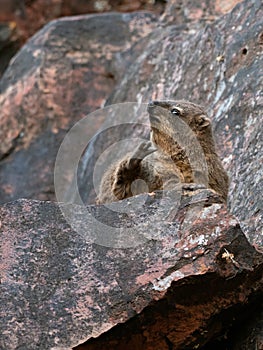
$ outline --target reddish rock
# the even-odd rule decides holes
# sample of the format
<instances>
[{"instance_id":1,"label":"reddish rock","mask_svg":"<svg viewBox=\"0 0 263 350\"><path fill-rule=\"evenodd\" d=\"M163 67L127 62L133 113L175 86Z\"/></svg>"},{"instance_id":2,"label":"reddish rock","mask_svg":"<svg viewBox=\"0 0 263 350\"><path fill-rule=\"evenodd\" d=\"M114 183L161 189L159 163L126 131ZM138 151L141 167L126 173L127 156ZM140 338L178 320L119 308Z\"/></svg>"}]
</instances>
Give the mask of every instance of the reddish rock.
<instances>
[{"instance_id":1,"label":"reddish rock","mask_svg":"<svg viewBox=\"0 0 263 350\"><path fill-rule=\"evenodd\" d=\"M220 16L229 12L233 9L235 5L241 2L241 0L215 0L217 1L203 0L194 1L188 0L169 0L163 15L163 19L164 23L168 24L184 24L191 27L196 26L200 27L205 25L210 22L216 19Z\"/></svg>"},{"instance_id":2,"label":"reddish rock","mask_svg":"<svg viewBox=\"0 0 263 350\"><path fill-rule=\"evenodd\" d=\"M20 197L26 197L42 199L54 199L53 178L53 171L55 159L59 146L67 130L75 122L90 112L98 108L103 104L118 81L122 67L114 64L116 57L122 52L129 50L131 46L149 33L155 25L155 16L145 13L121 14L112 14L66 18L50 23L32 38L15 57L0 82L0 114L0 203L6 202ZM102 122L100 118L93 120L91 115L91 122L87 134L87 138L91 136Z\"/></svg>"},{"instance_id":3,"label":"reddish rock","mask_svg":"<svg viewBox=\"0 0 263 350\"><path fill-rule=\"evenodd\" d=\"M59 17L93 13L99 13L113 11L123 12L140 11L150 11L156 14L160 14L164 8L164 3L161 1L154 2L145 0L132 1L122 0L121 1L115 0L92 1L80 0L40 0L0 0L0 22L13 21L15 22L18 28L20 46L30 37L34 34L50 21Z\"/></svg>"},{"instance_id":4,"label":"reddish rock","mask_svg":"<svg viewBox=\"0 0 263 350\"><path fill-rule=\"evenodd\" d=\"M258 76L263 63L262 58L263 12L261 0L252 1L247 0L237 5L232 12L193 34L186 31L180 26L168 26L160 30L156 29L148 38L145 44L143 53L127 70L124 78L116 87L108 102L110 104L130 101L147 102L151 99L189 99L194 102L205 106L212 119L218 151L229 174L231 182L229 197L229 208L239 219L244 230L251 243L258 249L263 250L262 226L263 216L261 195L262 191L262 128L257 127L261 124L262 108L262 98L260 94L262 87L262 79ZM98 156L104 147L103 141L99 137L86 152L90 155L89 163L86 158L85 166L89 165L85 175L79 182L83 197L87 203L94 200L94 194L89 186L91 174ZM108 144L112 144L119 135L107 139ZM143 135L144 129L140 132L136 129L136 138Z\"/></svg>"},{"instance_id":5,"label":"reddish rock","mask_svg":"<svg viewBox=\"0 0 263 350\"><path fill-rule=\"evenodd\" d=\"M148 198L142 208L129 210L135 198L128 199L120 203L124 214L112 211L102 206L81 207L61 204L65 211L74 215L74 231L65 220L57 203L21 200L3 205L0 210L2 256L1 261L1 330L0 345L2 349L70 349L87 340L79 349L190 349L200 347L229 326L234 318L245 317L246 306L253 302L259 306L258 294L262 285L263 258L247 241L235 219L227 213L227 208L208 190L196 190L192 193L184 191L178 208L174 208L174 192L164 193L160 192ZM107 226L106 237L99 231L93 235L100 222ZM126 248L112 248L109 243L116 245L134 245ZM166 219L159 220L167 208L171 209ZM103 240L108 243L108 247L99 245Z\"/></svg>"},{"instance_id":6,"label":"reddish rock","mask_svg":"<svg viewBox=\"0 0 263 350\"><path fill-rule=\"evenodd\" d=\"M61 11L63 15L69 15L83 13L98 12L111 11L126 12L137 11L142 10L151 11L155 13L161 13L163 10L165 5L163 1L139 0L134 1L126 0L103 0L105 1L97 0L88 2L84 0L62 0L62 6Z\"/></svg>"},{"instance_id":7,"label":"reddish rock","mask_svg":"<svg viewBox=\"0 0 263 350\"><path fill-rule=\"evenodd\" d=\"M230 348L234 350L259 348L263 345L261 316L262 278L262 215L261 204L262 182L261 160L262 156L261 97L262 80L259 74L262 63L262 6L259 0L252 1L245 0L230 13L204 28L193 19L193 25L156 25L153 16L145 14L89 16L52 22L34 37L12 62L1 83L0 154L0 178L1 198L3 202L22 196L54 200L53 166L59 144L69 127L87 113L99 107L115 88L107 103L134 101L148 102L149 98L186 98L205 105L213 121L218 149L231 178L229 207L236 217L230 215L227 209L212 192L201 190L185 191L177 209L175 197L161 192L120 201L121 213L102 206L80 206L28 200L21 200L3 205L0 209L1 283L1 323L0 348L7 349L123 349L195 349ZM119 137L146 136L146 128L119 128L119 134L98 135L85 152L79 177L81 193L86 202L93 200L91 177L96 160L107 143L113 142ZM104 117L91 119L87 132L87 138L95 132ZM70 226L61 213L61 207L72 220ZM147 202L137 210L133 208L139 199ZM250 245L238 223L254 246ZM198 19L204 15L196 13Z\"/></svg>"},{"instance_id":8,"label":"reddish rock","mask_svg":"<svg viewBox=\"0 0 263 350\"><path fill-rule=\"evenodd\" d=\"M4 21L8 21L12 20L17 17L24 18L25 18L25 4L24 0L0 0L0 10L1 8L0 17L0 22Z\"/></svg>"}]
</instances>

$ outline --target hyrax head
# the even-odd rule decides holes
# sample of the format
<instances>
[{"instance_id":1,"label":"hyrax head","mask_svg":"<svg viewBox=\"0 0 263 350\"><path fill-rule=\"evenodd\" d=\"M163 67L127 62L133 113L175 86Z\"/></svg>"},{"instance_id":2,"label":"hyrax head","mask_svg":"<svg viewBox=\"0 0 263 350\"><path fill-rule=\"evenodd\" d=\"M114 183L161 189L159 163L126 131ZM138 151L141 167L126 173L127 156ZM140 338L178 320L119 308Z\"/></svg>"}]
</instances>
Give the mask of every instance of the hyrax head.
<instances>
[{"instance_id":1,"label":"hyrax head","mask_svg":"<svg viewBox=\"0 0 263 350\"><path fill-rule=\"evenodd\" d=\"M209 126L210 126L210 121L207 116L206 113L202 107L191 102L183 100L176 101L168 100L157 100L149 102L147 109L151 125L154 128L158 128L162 131L165 132L167 128L171 129L175 129L177 122L181 121L185 123L195 132L201 131Z\"/></svg>"},{"instance_id":2,"label":"hyrax head","mask_svg":"<svg viewBox=\"0 0 263 350\"><path fill-rule=\"evenodd\" d=\"M174 153L174 144L186 145L191 142L192 138L197 138L201 143L203 139L207 139L207 136L212 136L211 124L203 108L200 106L190 102L182 100L177 101L167 100L160 101L157 100L149 102L147 109L149 116L152 131L151 136L152 141L166 152L170 154Z\"/></svg>"}]
</instances>

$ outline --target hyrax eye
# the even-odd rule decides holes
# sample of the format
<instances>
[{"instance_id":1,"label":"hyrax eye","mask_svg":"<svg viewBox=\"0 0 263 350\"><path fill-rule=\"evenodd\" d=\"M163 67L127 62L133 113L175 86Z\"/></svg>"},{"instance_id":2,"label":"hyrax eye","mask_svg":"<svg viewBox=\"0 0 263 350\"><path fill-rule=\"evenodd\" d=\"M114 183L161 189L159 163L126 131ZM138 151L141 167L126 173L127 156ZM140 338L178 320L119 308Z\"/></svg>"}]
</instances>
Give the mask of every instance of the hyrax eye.
<instances>
[{"instance_id":1,"label":"hyrax eye","mask_svg":"<svg viewBox=\"0 0 263 350\"><path fill-rule=\"evenodd\" d=\"M173 108L171 111L172 114L176 115L180 115L180 110L176 108Z\"/></svg>"}]
</instances>

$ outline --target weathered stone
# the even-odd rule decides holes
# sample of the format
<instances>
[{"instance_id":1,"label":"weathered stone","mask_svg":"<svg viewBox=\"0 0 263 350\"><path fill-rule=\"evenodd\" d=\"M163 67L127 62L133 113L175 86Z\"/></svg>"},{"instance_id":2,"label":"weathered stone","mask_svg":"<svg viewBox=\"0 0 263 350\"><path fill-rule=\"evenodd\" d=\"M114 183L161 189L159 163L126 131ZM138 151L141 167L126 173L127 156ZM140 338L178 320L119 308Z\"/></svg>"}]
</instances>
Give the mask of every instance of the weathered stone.
<instances>
[{"instance_id":1,"label":"weathered stone","mask_svg":"<svg viewBox=\"0 0 263 350\"><path fill-rule=\"evenodd\" d=\"M74 205L22 200L6 204L0 208L1 272L1 326L0 347L4 349L70 349L79 345L78 349L183 349L225 347L224 338L232 345L232 350L260 348L263 342L260 309L260 299L262 292L262 221L262 129L260 123L262 78L259 73L262 65L262 6L259 0L252 1L245 0L229 14L204 28L192 17L193 26L163 19L160 26L156 26L155 18L149 14L86 16L53 22L36 35L12 62L1 83L0 153L2 159L0 171L1 202L22 196L54 200L53 165L59 144L69 127L87 113L99 107L116 87L107 104L128 101L147 102L151 98L189 99L206 106L213 120L218 150L231 177L229 207L238 219L230 215L225 207L213 193L205 190L185 191L177 208L176 196L163 192L132 198L119 203L123 212L114 212L103 206L89 206L85 208ZM85 154L80 180L81 195L87 202L94 200L91 183L94 165L102 150L120 135L98 135ZM133 131L121 126L118 131L123 137L146 136L146 130L138 125ZM91 119L86 138L93 134L103 119ZM72 219L71 228L60 212L60 207ZM146 115L142 113L137 119L131 115L129 122L145 121ZM133 209L139 199L147 201L139 210ZM186 9L194 8L199 4L188 2ZM238 220L253 246L249 244L240 227ZM195 15L200 19L204 17L203 12Z\"/></svg>"},{"instance_id":2,"label":"weathered stone","mask_svg":"<svg viewBox=\"0 0 263 350\"><path fill-rule=\"evenodd\" d=\"M35 35L21 50L13 60L0 82L0 161L0 203L6 202L21 197L44 199L54 199L53 176L53 171L55 159L59 146L69 127L85 115L101 106L109 95L121 75L119 71L124 67L118 66L116 76L114 62L116 55L123 51L129 50L131 46L150 32L155 25L155 16L145 13L121 14L112 14L66 18L52 22ZM87 138L94 134L97 128L103 121L99 118L93 120L91 115L90 128L87 132Z\"/></svg>"},{"instance_id":3,"label":"weathered stone","mask_svg":"<svg viewBox=\"0 0 263 350\"><path fill-rule=\"evenodd\" d=\"M138 210L130 208L136 197L121 202L124 213L114 212L102 206L81 207L61 204L63 209L75 215L74 231L61 214L59 204L26 200L21 200L3 205L0 210L2 256L1 261L1 332L0 345L2 349L70 349L87 340L81 349L168 349L172 346L176 349L188 349L203 345L225 328L234 317L244 316L243 309L253 297L257 302L257 294L260 290L263 264L262 255L249 245L236 220L228 214L226 208L215 195L207 190L196 190L192 192L184 191L178 207L174 206L175 192L159 192L154 196L138 196L146 203ZM108 243L111 229L115 230L116 238L111 242L134 245L129 248L116 248L95 244L104 240ZM106 236L94 235L96 227L95 220L107 226ZM168 215L159 221L169 207Z\"/></svg>"},{"instance_id":4,"label":"weathered stone","mask_svg":"<svg viewBox=\"0 0 263 350\"><path fill-rule=\"evenodd\" d=\"M0 0L0 10L1 8L0 17L0 22L14 20L15 17L24 17L25 15L25 5L24 0Z\"/></svg>"},{"instance_id":5,"label":"weathered stone","mask_svg":"<svg viewBox=\"0 0 263 350\"><path fill-rule=\"evenodd\" d=\"M98 0L89 2L81 0L61 0L62 5L61 10L62 15L70 15L82 13L98 12L113 11L123 12L140 11L151 11L157 13L161 13L165 5L163 1L139 0L130 1L128 0L102 0L104 1Z\"/></svg>"},{"instance_id":6,"label":"weathered stone","mask_svg":"<svg viewBox=\"0 0 263 350\"><path fill-rule=\"evenodd\" d=\"M113 11L120 12L143 11L149 11L156 14L160 14L163 11L165 4L159 1L155 2L142 0L133 1L121 0L100 0L96 1L76 0L11 0L0 0L0 22L12 21L18 26L19 42L20 47L32 36L45 25L52 20L61 17L92 13L99 13Z\"/></svg>"},{"instance_id":7,"label":"weathered stone","mask_svg":"<svg viewBox=\"0 0 263 350\"><path fill-rule=\"evenodd\" d=\"M7 67L9 62L11 58L19 48L16 26L14 22L8 22L6 23L0 23L0 77Z\"/></svg>"},{"instance_id":8,"label":"weathered stone","mask_svg":"<svg viewBox=\"0 0 263 350\"><path fill-rule=\"evenodd\" d=\"M189 34L180 27L172 25L161 29L157 29L148 37L144 47L144 53L127 69L124 79L116 86L115 91L108 100L109 104L131 101L146 102L150 99L189 99L206 107L212 119L218 149L231 180L229 199L229 207L232 213L237 216L250 241L259 249L263 249L262 230L263 215L261 194L263 186L262 150L263 132L260 127L262 106L263 102L261 94L262 88L262 77L259 73L263 64L262 59L263 13L262 4L260 0L251 1L247 0L237 5L232 12L193 34ZM91 155L86 172L85 178L79 180L80 188L90 189L87 183L93 171L94 163L104 146L100 138L86 151ZM89 198L89 193L85 193L85 198L87 202L95 200L92 191ZM115 134L112 140L106 140L109 144L117 138ZM136 129L136 137L141 134ZM136 122L146 121L137 118Z\"/></svg>"},{"instance_id":9,"label":"weathered stone","mask_svg":"<svg viewBox=\"0 0 263 350\"><path fill-rule=\"evenodd\" d=\"M213 21L221 15L225 14L231 11L235 5L241 2L241 0L229 0L225 1L219 0L212 1L208 0L199 0L195 1L187 0L169 0L163 15L163 20L164 24L185 24L185 26L192 29L195 27L200 27L205 25L208 23Z\"/></svg>"}]
</instances>

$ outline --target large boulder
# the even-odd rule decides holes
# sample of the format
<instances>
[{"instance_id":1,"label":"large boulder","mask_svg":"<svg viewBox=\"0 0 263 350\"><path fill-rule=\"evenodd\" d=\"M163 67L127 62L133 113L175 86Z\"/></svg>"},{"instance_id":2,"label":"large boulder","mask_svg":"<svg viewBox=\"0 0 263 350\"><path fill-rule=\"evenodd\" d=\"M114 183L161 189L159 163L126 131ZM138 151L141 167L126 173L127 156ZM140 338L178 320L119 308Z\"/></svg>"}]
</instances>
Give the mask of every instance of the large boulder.
<instances>
[{"instance_id":1,"label":"large boulder","mask_svg":"<svg viewBox=\"0 0 263 350\"><path fill-rule=\"evenodd\" d=\"M130 127L123 123L116 128L107 127L119 122L114 109L109 113L98 111L89 115L87 126L82 131L88 141L107 116L102 132L92 139L83 155L78 174L80 196L86 204L93 202L95 197L92 179L97 160L103 160L103 151L120 138L147 137L148 129L139 123L147 121L147 114L139 105L151 98L188 99L205 105L212 119L218 149L231 180L228 207L211 191L194 186L173 191L145 194L106 206L68 204L70 200L78 203L69 185L72 179L67 172L57 172L68 186L64 203L22 199L0 206L1 285L1 327L0 347L4 349L126 349L207 349L233 346L232 350L259 348L263 345L260 304L262 293L262 212L261 203L262 177L261 156L262 130L260 120L262 78L259 74L262 63L262 6L260 1L244 0L231 13L206 26L197 24L197 20L175 24L171 12L176 1L171 1L159 25L154 16L144 13L127 15L113 14L67 18L52 22L32 38L13 60L0 83L1 95L0 142L0 194L2 203L21 197L44 199L54 199L53 170L59 145L69 128L82 117L100 107L107 100L107 105L132 101L137 105L135 113L124 115ZM123 150L120 146L108 159L117 158ZM118 104L116 108L126 112L126 104Z\"/></svg>"},{"instance_id":2,"label":"large boulder","mask_svg":"<svg viewBox=\"0 0 263 350\"><path fill-rule=\"evenodd\" d=\"M261 163L263 132L259 126L261 122L261 114L263 101L260 93L262 89L262 77L259 73L263 64L262 55L263 15L262 4L260 0L251 1L247 0L239 4L228 14L202 29L190 33L175 25L158 28L150 34L141 56L134 60L132 65L127 69L124 79L117 86L108 101L108 105L127 101L148 102L149 98L160 99L187 99L205 106L212 120L217 148L230 177L229 207L232 213L237 216L250 241L259 249L263 249L262 230L263 215L261 194L263 184L262 180L263 176ZM80 171L79 182L84 201L88 203L94 201L94 193L90 184L95 163L99 155L105 147L102 137L98 137L98 142L94 141L87 149L85 160L85 171ZM108 144L114 143L118 135L114 134L106 139ZM135 118L128 121L139 123L146 121L145 116L140 118ZM138 127L135 132L136 136L142 136L145 131L144 127L139 133ZM115 116L111 118L113 124Z\"/></svg>"},{"instance_id":3,"label":"large boulder","mask_svg":"<svg viewBox=\"0 0 263 350\"><path fill-rule=\"evenodd\" d=\"M167 5L162 17L164 24L178 24L182 25L187 28L187 27L196 28L204 26L208 23L212 22L221 15L222 15L231 11L235 5L241 2L241 0L230 0L226 1L218 0L213 1L207 0L199 0L195 1L187 0L168 0Z\"/></svg>"},{"instance_id":4,"label":"large boulder","mask_svg":"<svg viewBox=\"0 0 263 350\"><path fill-rule=\"evenodd\" d=\"M53 172L56 155L60 144L71 125L88 113L100 107L109 95L126 67L117 63L120 52L131 50L131 46L151 32L155 25L156 20L152 14L146 13L119 14L114 13L102 15L65 18L49 23L28 42L13 59L0 82L0 204L21 197L54 200ZM91 119L87 137L93 134L102 122L101 118Z\"/></svg>"},{"instance_id":5,"label":"large boulder","mask_svg":"<svg viewBox=\"0 0 263 350\"><path fill-rule=\"evenodd\" d=\"M247 320L247 306L260 307L260 292L262 284L263 257L247 241L236 219L228 214L226 206L210 191L197 189L193 191L184 190L176 207L177 192L160 192L150 196L138 196L144 203L141 209L131 209L134 198L120 202L123 213L118 213L101 206L86 207L28 200L21 200L3 205L0 209L1 245L3 250L1 262L1 326L0 348L9 350L22 349L70 349L86 341L79 349L175 349L189 349L200 348L219 334L224 334L235 318ZM67 215L71 214L71 221L66 221L60 210ZM105 228L105 234L98 229L102 224Z\"/></svg>"},{"instance_id":6,"label":"large boulder","mask_svg":"<svg viewBox=\"0 0 263 350\"><path fill-rule=\"evenodd\" d=\"M39 30L50 21L60 17L78 15L82 14L111 12L115 11L120 12L147 11L157 14L162 13L166 3L157 1L157 2L141 0L130 1L124 0L100 0L96 1L76 0L0 0L0 25L10 21L17 26L17 34L18 44L16 48L16 52L25 43L27 39L31 37ZM0 62L2 58L2 54L0 51Z\"/></svg>"}]
</instances>

